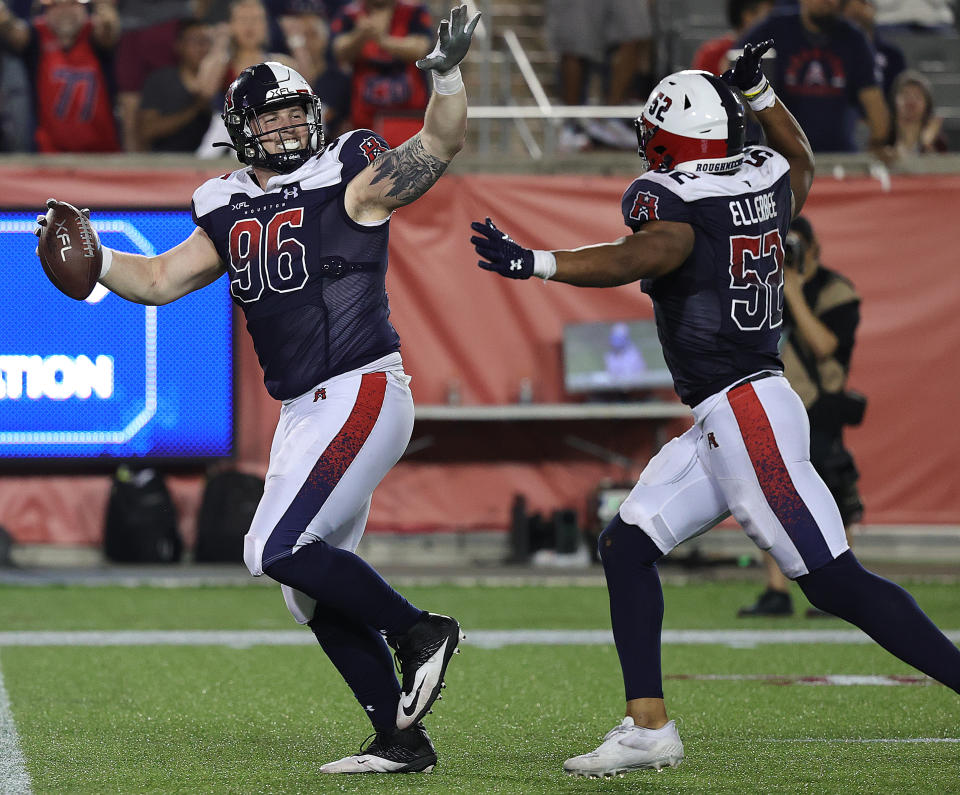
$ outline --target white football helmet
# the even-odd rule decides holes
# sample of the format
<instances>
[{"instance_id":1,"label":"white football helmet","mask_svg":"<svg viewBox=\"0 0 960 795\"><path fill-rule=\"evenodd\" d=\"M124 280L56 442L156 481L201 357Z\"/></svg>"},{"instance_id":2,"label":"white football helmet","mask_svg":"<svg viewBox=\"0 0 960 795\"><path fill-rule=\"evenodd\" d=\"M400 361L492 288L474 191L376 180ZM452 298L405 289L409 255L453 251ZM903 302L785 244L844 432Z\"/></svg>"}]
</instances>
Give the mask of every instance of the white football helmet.
<instances>
[{"instance_id":1,"label":"white football helmet","mask_svg":"<svg viewBox=\"0 0 960 795\"><path fill-rule=\"evenodd\" d=\"M706 71L684 70L667 76L653 90L641 115L635 119L641 156L645 158L651 168L681 168L688 171L707 173L722 173L736 170L742 164L745 130L744 107L736 93L718 77Z\"/></svg>"}]
</instances>

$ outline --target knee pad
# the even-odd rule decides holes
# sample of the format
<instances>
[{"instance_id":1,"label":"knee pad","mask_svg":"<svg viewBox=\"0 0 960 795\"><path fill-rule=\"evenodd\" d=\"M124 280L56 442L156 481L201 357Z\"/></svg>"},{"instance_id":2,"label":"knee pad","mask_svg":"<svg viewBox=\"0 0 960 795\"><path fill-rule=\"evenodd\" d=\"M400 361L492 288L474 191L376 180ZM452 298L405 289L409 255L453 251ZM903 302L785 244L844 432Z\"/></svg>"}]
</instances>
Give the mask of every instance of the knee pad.
<instances>
[{"instance_id":1,"label":"knee pad","mask_svg":"<svg viewBox=\"0 0 960 795\"><path fill-rule=\"evenodd\" d=\"M624 522L618 513L610 522L600 535L598 541L598 553L605 566L615 558L619 561L631 564L652 565L664 554L641 527Z\"/></svg>"},{"instance_id":2,"label":"knee pad","mask_svg":"<svg viewBox=\"0 0 960 795\"><path fill-rule=\"evenodd\" d=\"M281 589L286 606L297 623L302 625L307 624L314 618L317 602L313 599L300 591L285 585L281 585Z\"/></svg>"}]
</instances>

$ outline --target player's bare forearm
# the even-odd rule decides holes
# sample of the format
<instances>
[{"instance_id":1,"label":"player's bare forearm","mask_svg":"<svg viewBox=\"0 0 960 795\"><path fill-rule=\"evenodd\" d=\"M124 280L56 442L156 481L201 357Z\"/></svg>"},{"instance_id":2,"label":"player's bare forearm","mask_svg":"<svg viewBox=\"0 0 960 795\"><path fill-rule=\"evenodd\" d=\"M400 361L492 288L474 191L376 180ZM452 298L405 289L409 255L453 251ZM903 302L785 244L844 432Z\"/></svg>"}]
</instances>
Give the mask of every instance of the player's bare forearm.
<instances>
[{"instance_id":1,"label":"player's bare forearm","mask_svg":"<svg viewBox=\"0 0 960 795\"><path fill-rule=\"evenodd\" d=\"M813 181L815 165L813 153L805 133L795 118L779 99L771 107L757 112L757 117L763 128L769 146L785 157L789 161L791 186L794 198L794 216L799 214L805 202Z\"/></svg>"},{"instance_id":2,"label":"player's bare forearm","mask_svg":"<svg viewBox=\"0 0 960 795\"><path fill-rule=\"evenodd\" d=\"M466 139L467 121L467 99L465 90L461 88L456 94L445 95L434 92L427 106L421 138L425 150L434 156L448 162L463 148Z\"/></svg>"},{"instance_id":3,"label":"player's bare forearm","mask_svg":"<svg viewBox=\"0 0 960 795\"><path fill-rule=\"evenodd\" d=\"M113 251L111 266L107 274L100 279L101 283L117 295L131 302L148 305L164 305L211 283L225 271L212 243L206 235L198 229L186 240L177 246L162 254L150 257L123 252Z\"/></svg>"},{"instance_id":4,"label":"player's bare forearm","mask_svg":"<svg viewBox=\"0 0 960 795\"><path fill-rule=\"evenodd\" d=\"M688 224L669 222L654 222L655 226L615 241L562 251L554 251L557 268L551 280L583 287L610 287L631 283L641 279L659 277L679 267L687 258L693 249L694 231Z\"/></svg>"}]
</instances>

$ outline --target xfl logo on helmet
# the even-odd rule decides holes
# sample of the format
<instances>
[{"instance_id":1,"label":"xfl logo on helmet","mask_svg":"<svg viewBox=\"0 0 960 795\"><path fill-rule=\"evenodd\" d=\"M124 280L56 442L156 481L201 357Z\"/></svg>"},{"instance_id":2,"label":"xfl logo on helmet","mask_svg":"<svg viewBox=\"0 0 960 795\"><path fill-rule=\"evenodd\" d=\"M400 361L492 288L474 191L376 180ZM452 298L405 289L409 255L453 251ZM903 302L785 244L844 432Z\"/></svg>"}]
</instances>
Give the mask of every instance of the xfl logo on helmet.
<instances>
[{"instance_id":1,"label":"xfl logo on helmet","mask_svg":"<svg viewBox=\"0 0 960 795\"><path fill-rule=\"evenodd\" d=\"M647 192L639 191L630 214L631 219L647 221L658 220L658 196Z\"/></svg>"}]
</instances>

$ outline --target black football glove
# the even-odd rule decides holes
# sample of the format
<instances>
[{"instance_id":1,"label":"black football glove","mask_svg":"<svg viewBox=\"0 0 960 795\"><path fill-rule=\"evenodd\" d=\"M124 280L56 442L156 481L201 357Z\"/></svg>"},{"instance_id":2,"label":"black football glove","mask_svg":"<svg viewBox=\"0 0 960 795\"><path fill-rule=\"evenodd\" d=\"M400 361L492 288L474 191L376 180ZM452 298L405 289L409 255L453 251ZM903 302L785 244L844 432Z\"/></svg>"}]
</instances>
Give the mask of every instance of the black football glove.
<instances>
[{"instance_id":1,"label":"black football glove","mask_svg":"<svg viewBox=\"0 0 960 795\"><path fill-rule=\"evenodd\" d=\"M740 90L748 100L754 95L761 93L765 87L766 79L761 68L761 58L774 44L774 39L769 39L756 45L748 43L744 46L742 54L737 58L733 66L720 77L730 85Z\"/></svg>"},{"instance_id":2,"label":"black football glove","mask_svg":"<svg viewBox=\"0 0 960 795\"><path fill-rule=\"evenodd\" d=\"M433 51L423 58L416 61L416 66L422 70L433 70L441 74L448 72L460 63L466 55L471 43L473 33L482 14L478 13L467 23L467 5L462 5L451 10L450 20L442 19L438 29L438 40Z\"/></svg>"},{"instance_id":3,"label":"black football glove","mask_svg":"<svg viewBox=\"0 0 960 795\"><path fill-rule=\"evenodd\" d=\"M498 229L488 216L484 223L474 222L470 226L480 236L472 236L470 240L479 255L485 259L478 261L478 266L483 269L496 272L505 277L517 279L529 279L534 273L534 254L532 250L520 246L507 234Z\"/></svg>"}]
</instances>

